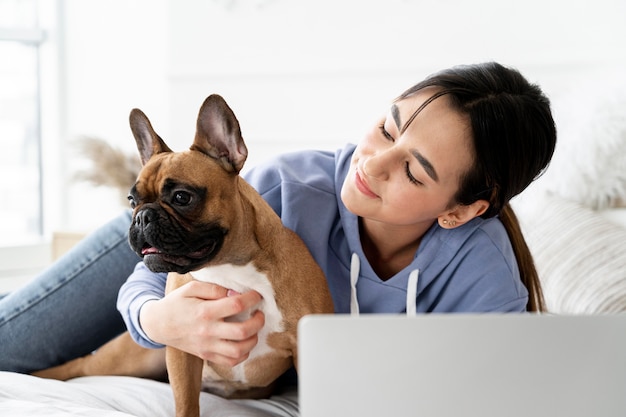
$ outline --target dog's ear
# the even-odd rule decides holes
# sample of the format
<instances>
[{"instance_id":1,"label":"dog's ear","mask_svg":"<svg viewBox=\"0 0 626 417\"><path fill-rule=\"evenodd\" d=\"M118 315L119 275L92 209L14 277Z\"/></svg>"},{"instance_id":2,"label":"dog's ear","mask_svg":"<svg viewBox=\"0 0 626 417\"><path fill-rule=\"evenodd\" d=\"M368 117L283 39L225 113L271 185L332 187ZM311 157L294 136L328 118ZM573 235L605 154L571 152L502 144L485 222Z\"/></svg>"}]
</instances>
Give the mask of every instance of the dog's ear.
<instances>
[{"instance_id":1,"label":"dog's ear","mask_svg":"<svg viewBox=\"0 0 626 417\"><path fill-rule=\"evenodd\" d=\"M145 165L152 155L163 152L171 152L171 150L154 130L147 116L140 109L133 109L130 114L129 119L131 129L136 141L142 164Z\"/></svg>"},{"instance_id":2,"label":"dog's ear","mask_svg":"<svg viewBox=\"0 0 626 417\"><path fill-rule=\"evenodd\" d=\"M239 173L242 168L247 157L248 151L242 137L239 123L231 109L220 95L210 95L203 103L199 112L195 140L190 149L199 151L217 160L227 172Z\"/></svg>"}]
</instances>

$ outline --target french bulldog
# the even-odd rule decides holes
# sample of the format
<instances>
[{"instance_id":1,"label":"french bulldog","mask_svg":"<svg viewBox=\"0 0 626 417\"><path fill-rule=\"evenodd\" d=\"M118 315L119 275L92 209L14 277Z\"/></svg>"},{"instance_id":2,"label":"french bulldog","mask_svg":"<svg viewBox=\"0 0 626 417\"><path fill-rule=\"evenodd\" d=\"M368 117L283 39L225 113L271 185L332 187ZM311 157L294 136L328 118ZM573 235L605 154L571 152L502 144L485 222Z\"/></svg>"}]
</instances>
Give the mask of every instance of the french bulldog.
<instances>
[{"instance_id":1,"label":"french bulldog","mask_svg":"<svg viewBox=\"0 0 626 417\"><path fill-rule=\"evenodd\" d=\"M264 297L258 308L265 314L265 325L258 335L258 343L245 361L233 367L216 365L171 347L166 347L164 360L162 350L145 349L136 344L127 333L109 342L92 354L34 374L38 376L63 380L86 375L127 375L159 379L167 373L173 391L177 417L199 416L199 393L204 390L229 398L257 398L269 395L276 379L297 363L297 322L306 314L331 314L334 309L326 278L299 237L283 225L277 214L239 174L248 155L237 118L222 97L212 94L202 104L198 117L195 137L189 151L173 152L157 134L143 112L135 108L130 115L130 126L136 141L143 167L129 195L133 216L129 232L129 244L143 259L146 266L154 272L168 272L166 294L192 280L211 282L241 293L254 289ZM246 317L232 317L237 321Z\"/></svg>"}]
</instances>

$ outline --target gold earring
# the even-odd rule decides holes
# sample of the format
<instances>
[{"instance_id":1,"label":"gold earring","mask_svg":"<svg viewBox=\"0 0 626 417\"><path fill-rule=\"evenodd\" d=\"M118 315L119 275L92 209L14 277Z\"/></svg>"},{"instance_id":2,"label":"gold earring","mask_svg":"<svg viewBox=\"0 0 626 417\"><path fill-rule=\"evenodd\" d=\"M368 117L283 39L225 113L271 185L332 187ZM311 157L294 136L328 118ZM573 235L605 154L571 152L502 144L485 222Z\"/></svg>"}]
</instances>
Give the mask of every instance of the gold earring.
<instances>
[{"instance_id":1,"label":"gold earring","mask_svg":"<svg viewBox=\"0 0 626 417\"><path fill-rule=\"evenodd\" d=\"M450 226L453 227L456 225L456 221L452 220L451 222L450 220Z\"/></svg>"}]
</instances>

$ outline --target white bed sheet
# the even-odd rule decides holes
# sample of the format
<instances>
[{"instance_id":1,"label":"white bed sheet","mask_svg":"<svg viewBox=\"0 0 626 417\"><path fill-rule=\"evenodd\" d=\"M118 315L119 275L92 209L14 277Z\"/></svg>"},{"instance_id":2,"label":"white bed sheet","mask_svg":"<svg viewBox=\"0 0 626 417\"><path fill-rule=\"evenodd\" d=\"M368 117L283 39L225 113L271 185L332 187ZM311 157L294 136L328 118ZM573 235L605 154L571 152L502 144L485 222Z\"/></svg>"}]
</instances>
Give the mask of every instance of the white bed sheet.
<instances>
[{"instance_id":1,"label":"white bed sheet","mask_svg":"<svg viewBox=\"0 0 626 417\"><path fill-rule=\"evenodd\" d=\"M167 417L174 416L174 401L169 385L155 381L131 377L103 376L77 378L66 382L38 378L32 376L7 372L0 372L0 416L7 417L45 416L50 417L84 416L97 417ZM202 417L271 417L292 417L298 415L296 390L261 401L230 401L205 393L200 395Z\"/></svg>"}]
</instances>

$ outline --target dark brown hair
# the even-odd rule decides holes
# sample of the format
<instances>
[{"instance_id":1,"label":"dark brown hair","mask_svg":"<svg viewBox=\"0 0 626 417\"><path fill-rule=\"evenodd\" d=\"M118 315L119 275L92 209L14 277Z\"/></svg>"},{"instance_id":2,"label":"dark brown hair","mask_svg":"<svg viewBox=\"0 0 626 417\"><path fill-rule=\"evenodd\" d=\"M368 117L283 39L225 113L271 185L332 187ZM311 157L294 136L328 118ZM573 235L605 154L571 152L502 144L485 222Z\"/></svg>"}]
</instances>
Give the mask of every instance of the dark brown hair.
<instances>
[{"instance_id":1,"label":"dark brown hair","mask_svg":"<svg viewBox=\"0 0 626 417\"><path fill-rule=\"evenodd\" d=\"M456 110L469 116L473 139L475 164L461 179L461 185L454 199L460 204L468 205L478 200L487 200L490 206L481 217L486 218L499 216L506 230L513 247L522 281L529 291L528 311L543 311L545 307L539 279L530 251L521 232L518 221L509 204L510 199L521 192L546 169L552 157L556 143L556 129L550 108L550 102L538 86L528 82L517 70L505 67L497 63L490 62L476 65L454 67L432 75L403 93L397 100L406 98L428 87L436 87L435 93L414 113L405 126L432 100L445 95Z\"/></svg>"}]
</instances>

